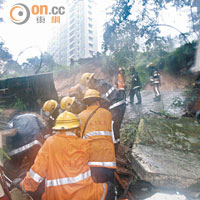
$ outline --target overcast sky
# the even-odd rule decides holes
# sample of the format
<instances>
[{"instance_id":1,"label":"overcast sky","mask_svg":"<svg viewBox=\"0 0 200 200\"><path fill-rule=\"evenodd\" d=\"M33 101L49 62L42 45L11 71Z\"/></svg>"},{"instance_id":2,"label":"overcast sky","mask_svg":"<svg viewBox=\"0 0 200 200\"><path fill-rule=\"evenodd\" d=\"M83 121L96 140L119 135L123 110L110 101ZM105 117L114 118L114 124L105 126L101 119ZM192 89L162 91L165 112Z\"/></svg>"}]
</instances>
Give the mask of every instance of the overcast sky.
<instances>
[{"instance_id":1,"label":"overcast sky","mask_svg":"<svg viewBox=\"0 0 200 200\"><path fill-rule=\"evenodd\" d=\"M36 55L37 50L39 56L40 52L36 49L41 49L41 51L46 51L49 41L52 37L52 30L56 30L59 29L60 24L51 24L49 18L46 18L45 23L36 23L36 16L31 16L29 21L22 25L17 25L11 22L9 14L11 9L14 4L19 3L19 0L13 0L11 1L7 1L4 5L4 10L0 11L4 18L5 22L0 24L0 36L4 39L6 47L8 47L10 51L14 56L15 60L18 54L23 50L28 47L32 46L36 46L33 54ZM100 52L103 37L103 25L109 17L106 17L106 8L112 5L115 0L97 0L97 14L96 12L97 20L98 44L98 48ZM175 9L171 9L167 12L163 13L162 19L163 23L170 24L177 27L179 29L184 32L187 28L186 23L187 19L186 16L186 12L183 16L183 12L178 14ZM41 0L27 0L22 2L28 6L32 6L33 2L37 5L41 5ZM56 6L63 6L65 1L66 0L60 0L56 2ZM169 34L169 32L173 34L173 30L169 30L163 27L163 34L165 33ZM53 0L47 0L48 4L46 5L54 5ZM65 14L61 18L61 24L64 22Z\"/></svg>"}]
</instances>

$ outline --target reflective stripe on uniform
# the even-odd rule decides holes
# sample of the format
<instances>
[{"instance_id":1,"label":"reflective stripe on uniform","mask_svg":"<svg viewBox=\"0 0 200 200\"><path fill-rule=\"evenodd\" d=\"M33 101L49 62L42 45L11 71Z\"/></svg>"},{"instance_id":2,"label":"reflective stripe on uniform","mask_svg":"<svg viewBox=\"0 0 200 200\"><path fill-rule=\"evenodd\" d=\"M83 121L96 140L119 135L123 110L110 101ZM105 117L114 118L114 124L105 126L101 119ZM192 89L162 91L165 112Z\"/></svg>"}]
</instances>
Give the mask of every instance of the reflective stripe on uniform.
<instances>
[{"instance_id":1,"label":"reflective stripe on uniform","mask_svg":"<svg viewBox=\"0 0 200 200\"><path fill-rule=\"evenodd\" d=\"M112 138L112 132L100 131L93 131L95 132L91 132L87 133L84 137L83 135L83 139L87 139L88 137L95 136L111 136Z\"/></svg>"},{"instance_id":2,"label":"reflective stripe on uniform","mask_svg":"<svg viewBox=\"0 0 200 200\"><path fill-rule=\"evenodd\" d=\"M158 80L154 80L154 84L159 83L161 82Z\"/></svg>"},{"instance_id":3,"label":"reflective stripe on uniform","mask_svg":"<svg viewBox=\"0 0 200 200\"><path fill-rule=\"evenodd\" d=\"M65 132L66 136L76 136L76 134L72 132L66 132L66 134Z\"/></svg>"},{"instance_id":4,"label":"reflective stripe on uniform","mask_svg":"<svg viewBox=\"0 0 200 200\"><path fill-rule=\"evenodd\" d=\"M88 162L88 165L91 166L96 166L109 167L116 167L116 162Z\"/></svg>"},{"instance_id":5,"label":"reflective stripe on uniform","mask_svg":"<svg viewBox=\"0 0 200 200\"><path fill-rule=\"evenodd\" d=\"M51 136L50 134L46 134L44 137L44 139L46 139Z\"/></svg>"},{"instance_id":6,"label":"reflective stripe on uniform","mask_svg":"<svg viewBox=\"0 0 200 200\"><path fill-rule=\"evenodd\" d=\"M103 189L103 193L101 197L101 200L104 200L106 196L107 191L106 186L106 184L104 183L102 184L104 191Z\"/></svg>"},{"instance_id":7,"label":"reflective stripe on uniform","mask_svg":"<svg viewBox=\"0 0 200 200\"><path fill-rule=\"evenodd\" d=\"M35 145L39 145L42 146L42 145L38 140L34 140L34 141L19 148L12 151L7 154L10 156L12 156L19 153L31 148L32 147Z\"/></svg>"},{"instance_id":8,"label":"reflective stripe on uniform","mask_svg":"<svg viewBox=\"0 0 200 200\"><path fill-rule=\"evenodd\" d=\"M35 182L40 183L44 180L44 178L40 176L40 175L36 173L31 169L29 171L30 178L31 177Z\"/></svg>"},{"instance_id":9,"label":"reflective stripe on uniform","mask_svg":"<svg viewBox=\"0 0 200 200\"><path fill-rule=\"evenodd\" d=\"M113 91L116 89L113 87L111 88L106 92L105 96L108 97L112 92Z\"/></svg>"},{"instance_id":10,"label":"reflective stripe on uniform","mask_svg":"<svg viewBox=\"0 0 200 200\"><path fill-rule=\"evenodd\" d=\"M76 134L72 132L66 131L65 134L67 136L76 136ZM53 134L60 134L60 132L58 131L54 131Z\"/></svg>"},{"instance_id":11,"label":"reflective stripe on uniform","mask_svg":"<svg viewBox=\"0 0 200 200\"><path fill-rule=\"evenodd\" d=\"M127 102L123 99L124 100L118 101L120 102L115 103L109 107L109 111L110 110L123 104Z\"/></svg>"},{"instance_id":12,"label":"reflective stripe on uniform","mask_svg":"<svg viewBox=\"0 0 200 200\"><path fill-rule=\"evenodd\" d=\"M141 87L142 86L134 86L136 87L132 88L133 90Z\"/></svg>"},{"instance_id":13,"label":"reflective stripe on uniform","mask_svg":"<svg viewBox=\"0 0 200 200\"><path fill-rule=\"evenodd\" d=\"M80 181L84 180L90 177L91 176L91 172L89 169L88 171L75 177L70 177L58 179L50 180L46 180L46 187L50 187L52 186L54 187L67 184L71 184L76 183Z\"/></svg>"},{"instance_id":14,"label":"reflective stripe on uniform","mask_svg":"<svg viewBox=\"0 0 200 200\"><path fill-rule=\"evenodd\" d=\"M22 182L22 189L26 194L26 190L24 188L24 179Z\"/></svg>"}]
</instances>

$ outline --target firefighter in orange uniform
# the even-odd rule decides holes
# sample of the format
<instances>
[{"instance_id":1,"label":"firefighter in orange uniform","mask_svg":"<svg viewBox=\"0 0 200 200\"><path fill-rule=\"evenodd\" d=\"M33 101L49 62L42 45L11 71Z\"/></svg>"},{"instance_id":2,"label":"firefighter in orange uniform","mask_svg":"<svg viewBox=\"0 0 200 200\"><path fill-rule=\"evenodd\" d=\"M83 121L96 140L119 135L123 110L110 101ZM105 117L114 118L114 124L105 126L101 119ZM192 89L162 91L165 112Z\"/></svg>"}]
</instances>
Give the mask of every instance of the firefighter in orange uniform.
<instances>
[{"instance_id":1,"label":"firefighter in orange uniform","mask_svg":"<svg viewBox=\"0 0 200 200\"><path fill-rule=\"evenodd\" d=\"M20 184L21 188L25 191L36 191L39 184L45 179L45 191L41 199L52 200L87 200L114 199L110 195L109 190L111 186L114 188L111 183L98 184L93 182L90 169L88 165L89 154L88 153L89 146L88 142L81 139L77 137L79 130L80 125L79 120L77 116L69 112L65 111L57 117L56 124L53 128L57 133L46 140L44 144L41 148L37 156L33 165L22 182Z\"/></svg>"},{"instance_id":2,"label":"firefighter in orange uniform","mask_svg":"<svg viewBox=\"0 0 200 200\"><path fill-rule=\"evenodd\" d=\"M117 78L117 87L119 91L125 100L126 96L126 93L125 93L127 85L126 87L126 85L125 72L123 68L119 68L119 72Z\"/></svg>"},{"instance_id":3,"label":"firefighter in orange uniform","mask_svg":"<svg viewBox=\"0 0 200 200\"><path fill-rule=\"evenodd\" d=\"M101 97L98 91L93 89L88 89L84 95L83 102L88 105L87 109L81 112L79 115L81 122L81 137L87 140L90 144L90 152L89 165L91 169L92 176L95 182L103 183L109 181L114 183L114 172L116 168L116 160L114 146L112 138L112 116L109 111L105 109L100 107L100 102Z\"/></svg>"}]
</instances>

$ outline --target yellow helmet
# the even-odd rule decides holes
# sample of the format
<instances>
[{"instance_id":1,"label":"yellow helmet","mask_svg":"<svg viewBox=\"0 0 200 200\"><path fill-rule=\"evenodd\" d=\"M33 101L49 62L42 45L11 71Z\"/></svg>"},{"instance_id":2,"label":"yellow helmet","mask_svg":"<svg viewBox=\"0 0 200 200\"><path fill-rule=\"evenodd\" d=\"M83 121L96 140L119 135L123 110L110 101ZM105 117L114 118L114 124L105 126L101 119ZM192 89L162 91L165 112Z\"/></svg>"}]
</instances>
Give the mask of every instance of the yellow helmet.
<instances>
[{"instance_id":1,"label":"yellow helmet","mask_svg":"<svg viewBox=\"0 0 200 200\"><path fill-rule=\"evenodd\" d=\"M75 97L71 97L67 96L65 98L64 96L61 100L60 104L60 108L63 110L68 110L74 102L75 101Z\"/></svg>"},{"instance_id":2,"label":"yellow helmet","mask_svg":"<svg viewBox=\"0 0 200 200\"><path fill-rule=\"evenodd\" d=\"M58 105L57 101L53 100L49 100L45 102L42 109L43 109L44 112L48 112L51 113L56 109Z\"/></svg>"},{"instance_id":3,"label":"yellow helmet","mask_svg":"<svg viewBox=\"0 0 200 200\"><path fill-rule=\"evenodd\" d=\"M87 89L84 95L83 101L84 100L91 98L101 98L100 95L99 91L92 89Z\"/></svg>"},{"instance_id":4,"label":"yellow helmet","mask_svg":"<svg viewBox=\"0 0 200 200\"><path fill-rule=\"evenodd\" d=\"M81 84L86 86L88 81L94 76L94 73L84 73L81 77Z\"/></svg>"},{"instance_id":5,"label":"yellow helmet","mask_svg":"<svg viewBox=\"0 0 200 200\"><path fill-rule=\"evenodd\" d=\"M56 121L56 125L53 128L53 130L67 130L77 128L81 125L80 124L78 117L74 114L70 112L66 111L62 113L57 117Z\"/></svg>"}]
</instances>

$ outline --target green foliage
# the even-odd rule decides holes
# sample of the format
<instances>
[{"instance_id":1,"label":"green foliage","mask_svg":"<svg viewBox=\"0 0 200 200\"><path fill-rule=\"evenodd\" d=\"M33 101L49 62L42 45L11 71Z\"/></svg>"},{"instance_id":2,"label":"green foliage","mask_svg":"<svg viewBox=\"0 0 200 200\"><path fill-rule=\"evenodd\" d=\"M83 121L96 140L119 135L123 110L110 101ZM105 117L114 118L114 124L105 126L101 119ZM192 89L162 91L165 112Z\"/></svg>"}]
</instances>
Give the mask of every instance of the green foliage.
<instances>
[{"instance_id":1,"label":"green foliage","mask_svg":"<svg viewBox=\"0 0 200 200\"><path fill-rule=\"evenodd\" d=\"M3 159L4 157L8 159L8 160L12 159L6 154L8 153L4 152L4 151L1 147L0 150L0 161L3 162Z\"/></svg>"},{"instance_id":2,"label":"green foliage","mask_svg":"<svg viewBox=\"0 0 200 200\"><path fill-rule=\"evenodd\" d=\"M194 101L195 103L198 99L198 96L199 92L198 88L192 87L190 86L192 85L188 85L186 88L186 90L184 92L184 98L185 96L184 101L183 103L185 107L190 109L190 106L194 104Z\"/></svg>"},{"instance_id":3,"label":"green foliage","mask_svg":"<svg viewBox=\"0 0 200 200\"><path fill-rule=\"evenodd\" d=\"M190 44L186 44L176 49L175 51L167 53L165 56L159 57L161 58L157 60L157 66L161 69L165 68L163 69L174 74L179 74L185 70L186 72L194 63L196 50L197 46L197 42L195 41Z\"/></svg>"},{"instance_id":4,"label":"green foliage","mask_svg":"<svg viewBox=\"0 0 200 200\"><path fill-rule=\"evenodd\" d=\"M26 110L26 106L21 99L17 99L17 100L13 106L14 109L20 111L25 111Z\"/></svg>"},{"instance_id":5,"label":"green foliage","mask_svg":"<svg viewBox=\"0 0 200 200\"><path fill-rule=\"evenodd\" d=\"M120 132L121 131L120 141L125 145L126 145L126 146L131 148L136 138L139 122L138 118L137 120L134 121L134 123L130 123L132 122L126 124L126 126L122 128L121 128Z\"/></svg>"},{"instance_id":6,"label":"green foliage","mask_svg":"<svg viewBox=\"0 0 200 200\"><path fill-rule=\"evenodd\" d=\"M152 1L142 0L138 1L134 0L117 0L115 4L112 7L112 12L108 13L111 17L110 21L105 24L104 43L104 51L110 50L112 52L118 51L122 48L126 46L133 50L137 50L143 41L145 46L144 49L145 51L153 47L163 47L159 44L168 39L159 36L161 26L167 26L171 29L177 30L177 36L180 32L180 39L189 44L186 34L183 33L175 27L167 24L159 24L159 17L163 10L167 9L169 5L173 6L178 9L185 8L187 7L190 11L189 18L190 16L193 31L190 32L191 34L195 32L198 39L200 27L199 19L200 15L200 4L198 0L193 1L191 0L185 1L187 0L160 0ZM193 9L195 7L198 9Z\"/></svg>"},{"instance_id":7,"label":"green foliage","mask_svg":"<svg viewBox=\"0 0 200 200\"><path fill-rule=\"evenodd\" d=\"M163 113L163 117L155 115L146 115L139 119L131 121L121 130L121 139L122 143L131 148L133 144L136 145L140 143L141 144L155 147L159 147L181 151L186 151L195 153L199 153L200 142L199 130L200 128L193 118L167 119L166 121L166 113Z\"/></svg>"}]
</instances>

